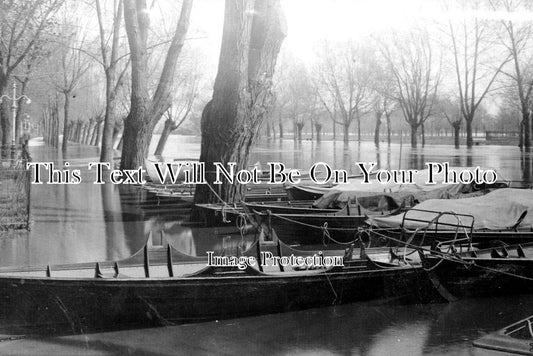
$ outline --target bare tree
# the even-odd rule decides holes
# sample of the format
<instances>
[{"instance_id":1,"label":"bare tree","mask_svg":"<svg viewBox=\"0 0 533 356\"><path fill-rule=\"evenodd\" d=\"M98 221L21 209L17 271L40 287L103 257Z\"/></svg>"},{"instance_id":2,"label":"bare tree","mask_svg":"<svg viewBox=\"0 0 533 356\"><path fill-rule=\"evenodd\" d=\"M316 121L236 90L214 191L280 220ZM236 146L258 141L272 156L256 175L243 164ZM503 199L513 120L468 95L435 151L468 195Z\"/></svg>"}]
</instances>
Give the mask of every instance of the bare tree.
<instances>
[{"instance_id":1,"label":"bare tree","mask_svg":"<svg viewBox=\"0 0 533 356\"><path fill-rule=\"evenodd\" d=\"M95 0L95 7L98 23L100 43L101 61L99 61L104 71L105 77L105 110L100 159L101 162L111 162L113 158L113 135L117 124L116 120L117 108L117 91L118 91L128 67L129 61L124 61L124 56L119 56L120 39L120 35L123 7L123 0L113 0L112 7L112 23L111 30L107 34L104 25L104 18L101 0Z\"/></svg>"},{"instance_id":2,"label":"bare tree","mask_svg":"<svg viewBox=\"0 0 533 356\"><path fill-rule=\"evenodd\" d=\"M202 116L202 141L200 161L205 162L207 184L197 186L194 199L195 203L216 202L220 198L227 202L235 202L244 198L243 186L225 181L215 187L211 185L215 178L214 162L226 163L235 161L237 170L246 168L250 151L262 122L269 112L273 104L272 79L277 58L282 42L286 34L285 20L278 0L255 1L251 0L226 0L222 43L217 76L215 82L212 100L205 107ZM196 210L195 215L202 214Z\"/></svg>"},{"instance_id":3,"label":"bare tree","mask_svg":"<svg viewBox=\"0 0 533 356\"><path fill-rule=\"evenodd\" d=\"M391 140L391 115L395 108L394 104L393 99L385 95L381 95L377 94L375 100L373 109L375 116L374 142L377 148L380 144L380 129L382 121L384 115L386 120L387 126L387 141L390 146Z\"/></svg>"},{"instance_id":4,"label":"bare tree","mask_svg":"<svg viewBox=\"0 0 533 356\"><path fill-rule=\"evenodd\" d=\"M2 44L0 47L0 96L5 94L10 80L15 70L22 64L24 60L36 45L38 45L44 32L54 25L51 19L64 2L64 0L39 0L29 1L7 0L0 3L0 40ZM2 141L3 145L8 145L12 139L13 118L11 118L7 108L7 101L3 101L3 109L0 113L0 124L2 131Z\"/></svg>"},{"instance_id":5,"label":"bare tree","mask_svg":"<svg viewBox=\"0 0 533 356\"><path fill-rule=\"evenodd\" d=\"M376 60L372 72L373 79L370 84L373 92L373 103L372 107L375 117L374 142L377 148L380 144L380 128L382 124L382 119L385 115L387 126L387 139L389 146L391 142L391 115L395 108L395 103L394 98L397 93L395 89L394 77L388 66L381 63Z\"/></svg>"},{"instance_id":6,"label":"bare tree","mask_svg":"<svg viewBox=\"0 0 533 356\"><path fill-rule=\"evenodd\" d=\"M161 155L165 147L167 141L170 134L181 126L190 115L199 93L199 75L191 72L187 72L176 86L175 92L177 92L177 96L174 101L165 114L166 119L164 125L157 147L154 154L157 155Z\"/></svg>"},{"instance_id":7,"label":"bare tree","mask_svg":"<svg viewBox=\"0 0 533 356\"><path fill-rule=\"evenodd\" d=\"M452 51L458 88L459 99L461 106L461 112L466 124L467 137L466 141L467 147L473 147L473 135L472 124L478 107L489 92L502 68L512 58L508 54L505 59L499 61L499 65L495 69L492 65L496 59L491 58L495 45L494 41L490 41L491 33L490 23L486 20L475 17L471 19L465 18L459 21L448 21L449 33L452 44ZM481 1L477 0L468 4L478 10Z\"/></svg>"},{"instance_id":8,"label":"bare tree","mask_svg":"<svg viewBox=\"0 0 533 356\"><path fill-rule=\"evenodd\" d=\"M84 46L85 42L84 38L78 38L78 33L75 29L71 35L66 37L60 49L59 60L61 78L59 82L55 81L54 85L59 92L63 95L63 132L62 151L66 153L68 145L68 125L69 119L71 98L75 97L75 91L84 75L89 69L91 64L87 57L83 54L81 50ZM64 33L68 33L73 26L70 24L66 23L63 29Z\"/></svg>"},{"instance_id":9,"label":"bare tree","mask_svg":"<svg viewBox=\"0 0 533 356\"><path fill-rule=\"evenodd\" d=\"M505 35L500 37L500 41L507 50L512 59L513 66L511 71L501 70L506 75L514 82L516 87L521 117L521 128L520 147L531 148L531 142L530 102L533 89L533 78L532 78L530 58L524 58L531 49L531 42L530 40L533 35L533 30L531 21L525 21L515 22L511 20L501 20L503 26ZM494 0L490 2L495 10L501 8L510 13L523 11L532 12L533 6L530 1L512 0Z\"/></svg>"},{"instance_id":10,"label":"bare tree","mask_svg":"<svg viewBox=\"0 0 533 356\"><path fill-rule=\"evenodd\" d=\"M121 161L121 169L134 169L144 165L144 160L148 153L148 149L154 127L166 110L170 107L172 99L170 93L172 86L176 64L185 40L189 25L189 21L192 5L192 0L183 0L181 11L170 46L166 55L164 64L158 84L154 94L150 95L148 81L149 70L148 65L148 56L147 39L150 26L149 13L146 0L124 0L124 14L126 29L131 55L131 101L129 114L125 120L123 138L123 145Z\"/></svg>"},{"instance_id":11,"label":"bare tree","mask_svg":"<svg viewBox=\"0 0 533 356\"><path fill-rule=\"evenodd\" d=\"M304 127L308 122L311 126L313 123L313 119L316 114L317 95L309 74L303 63L296 62L285 72L287 84L285 89L286 91L281 93L282 100L286 100L285 106L286 111L293 121L293 125L294 141L302 142L302 135Z\"/></svg>"},{"instance_id":12,"label":"bare tree","mask_svg":"<svg viewBox=\"0 0 533 356\"><path fill-rule=\"evenodd\" d=\"M417 147L417 128L422 127L432 113L441 77L440 66L440 58L434 58L434 52L427 32L420 30L413 30L401 39L396 37L387 43L381 39L381 51L388 64L394 79L396 89L395 98L402 110L404 118L411 128L411 147Z\"/></svg>"},{"instance_id":13,"label":"bare tree","mask_svg":"<svg viewBox=\"0 0 533 356\"><path fill-rule=\"evenodd\" d=\"M13 74L13 76L20 84L20 93L21 99L18 100L15 124L15 142L21 142L21 132L22 118L25 112L25 108L27 100L23 97L26 93L34 71L36 67L41 64L43 60L49 56L50 50L47 46L39 45L32 48L24 59L22 64L19 67L18 74Z\"/></svg>"},{"instance_id":14,"label":"bare tree","mask_svg":"<svg viewBox=\"0 0 533 356\"><path fill-rule=\"evenodd\" d=\"M320 96L322 104L328 107L328 112L333 112L337 108L341 120L336 122L344 127L344 142L347 143L349 139L349 128L355 120L357 124L357 136L359 141L361 138L361 117L365 114L371 111L372 103L372 92L370 84L372 77L373 55L373 50L368 47L356 44L350 42L342 45L342 49L337 53L325 42L319 72L321 72L319 90L321 90ZM328 96L334 100L332 101L328 100Z\"/></svg>"},{"instance_id":15,"label":"bare tree","mask_svg":"<svg viewBox=\"0 0 533 356\"><path fill-rule=\"evenodd\" d=\"M436 106L435 113L439 116L446 118L447 122L452 126L454 135L454 144L455 148L460 148L460 130L462 125L463 119L460 102L458 98L453 99L448 96L442 96L438 98Z\"/></svg>"}]
</instances>

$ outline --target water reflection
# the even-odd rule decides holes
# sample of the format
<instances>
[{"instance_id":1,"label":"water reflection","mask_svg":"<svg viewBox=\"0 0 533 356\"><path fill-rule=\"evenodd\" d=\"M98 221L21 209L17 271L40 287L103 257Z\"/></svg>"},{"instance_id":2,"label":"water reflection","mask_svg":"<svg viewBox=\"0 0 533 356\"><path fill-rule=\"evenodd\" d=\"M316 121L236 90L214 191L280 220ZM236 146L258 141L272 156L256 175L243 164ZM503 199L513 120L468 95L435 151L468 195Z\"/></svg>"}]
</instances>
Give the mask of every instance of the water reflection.
<instances>
[{"instance_id":1,"label":"water reflection","mask_svg":"<svg viewBox=\"0 0 533 356\"><path fill-rule=\"evenodd\" d=\"M295 312L187 325L43 339L31 339L2 343L0 351L5 354L17 353L21 350L38 350L43 354L77 354L89 351L96 354L107 354L111 352L145 354L174 354L178 351L184 354L213 354L326 355L353 355L357 356L392 355L491 355L490 351L473 349L470 342L486 331L502 327L520 318L518 309L529 310L533 305L529 298L512 298L466 300L451 304L392 306L380 303L361 303Z\"/></svg>"},{"instance_id":2,"label":"water reflection","mask_svg":"<svg viewBox=\"0 0 533 356\"><path fill-rule=\"evenodd\" d=\"M492 331L526 316L533 307L531 298L517 298L464 301L453 304L418 305L398 307L373 303L359 304L219 322L145 330L138 330L43 340L25 340L19 343L3 343L0 352L11 354L11 347L43 350L44 354L79 353L89 349L99 354L112 351L174 354L177 347L185 353L217 353L221 350L230 354L333 354L337 355L432 354L472 354L471 341L487 331ZM31 233L5 236L0 239L0 265L27 265L93 261L123 258L140 249L150 231L155 242L163 235L184 254L201 256L210 251L231 253L250 247L253 237L244 238L232 234L233 227L207 229L186 223L187 212L174 203L166 205L154 199L144 190L122 185L92 185L93 172L84 171L84 183L77 185L33 185L31 207L34 221ZM282 161L289 167L297 167L306 170L317 161L327 162L334 168L346 169L352 174L360 173L353 163L377 161L381 168L398 169L423 168L426 161L447 162L454 166L479 166L495 168L508 179L530 182L533 177L533 162L529 153L510 146L477 146L471 149L452 150L450 146L430 146L414 149L397 144L383 145L377 150L372 142L350 143L323 141L319 145L309 141L276 140L260 144L251 156L253 161L260 161L264 167L269 161ZM98 150L74 145L65 158L57 150L34 146L31 151L35 161L71 162L71 167L81 168L98 159ZM199 154L199 139L171 135L164 155L168 157L193 157Z\"/></svg>"},{"instance_id":3,"label":"water reflection","mask_svg":"<svg viewBox=\"0 0 533 356\"><path fill-rule=\"evenodd\" d=\"M141 248L150 230L156 233L162 231L183 245L183 253L201 254L207 251L221 248L220 238L229 235L228 231L201 230L183 226L182 221L187 219L188 212L172 205L163 207L152 201L145 191L125 185L93 184L94 172L86 170L88 162L98 160L98 149L73 144L66 158L56 149L39 146L34 142L31 150L35 161L53 161L62 166L68 160L71 169L83 169L83 183L78 185L32 185L32 206L33 228L27 237L12 239L4 239L0 242L4 248L0 252L0 265L47 264L124 258ZM380 168L421 169L427 161L449 162L454 166L480 166L494 168L507 179L529 182L533 179L533 162L530 153L511 146L476 146L471 149L450 150L450 146L437 145L414 149L396 144L386 145L376 148L372 142L348 143L323 141L319 144L309 141L276 140L259 144L252 155L252 160L260 162L264 168L269 161L282 161L289 167L297 167L306 172L316 161L323 161L338 169L346 169L351 174L360 173L354 162L378 162ZM197 156L201 145L198 138L172 135L163 156L171 157Z\"/></svg>"}]
</instances>

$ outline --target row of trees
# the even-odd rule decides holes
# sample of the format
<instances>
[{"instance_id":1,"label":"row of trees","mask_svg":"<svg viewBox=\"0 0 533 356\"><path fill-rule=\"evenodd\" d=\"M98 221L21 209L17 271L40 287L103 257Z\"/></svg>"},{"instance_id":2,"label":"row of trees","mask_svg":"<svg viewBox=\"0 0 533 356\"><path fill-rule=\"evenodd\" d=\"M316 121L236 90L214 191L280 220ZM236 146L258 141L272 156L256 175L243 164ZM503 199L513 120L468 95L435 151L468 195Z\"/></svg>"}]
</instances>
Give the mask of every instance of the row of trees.
<instances>
[{"instance_id":1,"label":"row of trees","mask_svg":"<svg viewBox=\"0 0 533 356\"><path fill-rule=\"evenodd\" d=\"M268 131L273 131L276 122L281 135L284 120L292 120L296 139L300 138L302 129L307 122L319 131L324 119L332 120L334 131L338 124L343 130L344 142L348 141L351 127L355 126L356 137L360 139L362 117L373 117L375 124L375 143L379 144L380 127L385 117L390 138L390 117L402 116L411 131L411 146L416 147L420 135L424 144L425 125L430 119L448 122L455 134L455 145L459 146L459 133L462 128L466 130L466 145L472 147L475 118L479 123L480 112L487 112L482 103L491 104L495 102L507 110L511 102L519 111L521 117L516 127L521 131L520 146L531 147L531 92L533 88L531 33L532 22L512 19L512 14L531 13L532 6L530 1L502 0L478 1L458 1L462 17L443 16L443 21L418 24L406 31L381 33L364 39L340 42L323 41L320 45L315 62L307 65L291 56L282 56L276 83L278 98ZM482 18L485 10L500 11L509 14L500 19ZM443 2L443 14L453 14L450 3Z\"/></svg>"},{"instance_id":2,"label":"row of trees","mask_svg":"<svg viewBox=\"0 0 533 356\"><path fill-rule=\"evenodd\" d=\"M35 103L29 108L22 99L18 101L15 141L19 141L22 116L27 110L40 118L33 123L41 123L41 130L46 140L54 143L59 139L49 137L50 105L51 101L62 108L57 125L64 138L62 145L63 152L68 151L68 142L73 136L72 131L82 126L93 132L98 132L101 139L96 141L101 148L101 161L112 161L117 131L123 129L127 148L122 156L123 166L142 164L156 123L166 112L165 138L191 115L193 105L198 101L201 77L194 58L190 55L178 62L185 40L193 0L184 1L179 8L180 18L172 24L160 24L156 32L150 24L149 15L155 11L145 1L101 0L82 2L63 0L37 0L33 1L3 1L0 5L1 24L0 29L0 95L12 96L8 88L13 81L19 82L17 95L28 94ZM11 143L13 122L10 98L5 98L1 103L0 117L1 141L5 147ZM163 150L165 139L158 144L158 154ZM159 10L172 14L174 6ZM89 30L94 24L98 30L95 34ZM176 75L178 65L182 71ZM161 31L169 34L160 37ZM158 63L161 56L165 62Z\"/></svg>"},{"instance_id":3,"label":"row of trees","mask_svg":"<svg viewBox=\"0 0 533 356\"><path fill-rule=\"evenodd\" d=\"M201 121L202 145L201 160L206 162L208 173L213 162L238 162L238 168L246 168L248 156L263 122L268 119L267 127L283 135L283 125L288 117L298 138L306 123L310 122L318 140L326 119L341 127L346 142L353 126L357 139L361 139L362 119L370 115L374 120L375 141L378 145L382 121L386 121L390 138L391 118L402 117L410 129L412 146L417 146L419 132L424 139L425 126L430 118L440 117L452 126L457 135L463 125L466 130L468 147L473 144L473 126L486 99L495 93L505 94L505 105L519 107L522 143L526 148L531 146L530 99L533 83L531 72L531 21L515 21L511 14L531 10L530 2L515 0L442 1L444 17L440 21L422 22L401 31L379 33L359 41L337 41L317 39L320 48L315 62L299 63L286 54L274 77L274 69L286 29L278 0L226 0L222 45L212 97L203 110ZM183 0L175 10L175 21L152 24L155 2L149 5L146 0L96 0L85 2L59 0L7 1L0 3L0 64L0 94L6 94L8 83L17 79L23 92L29 90L29 82L37 78L47 78L32 86L42 91L62 94L62 124L56 108L44 127L54 135L62 126L64 151L68 150L67 139L101 145L101 161L112 161L117 132L123 127L121 161L121 169L133 169L143 165L155 127L162 118L166 118L157 152L161 153L167 138L194 111L200 92L199 70L191 70L193 61L182 54L187 37L193 0ZM13 120L8 112L9 100L3 100L0 120L3 145L10 143ZM240 187L222 185L217 195L229 202L242 194ZM97 34L90 33L91 20L76 16L81 10L94 12ZM210 201L215 198L207 185L197 190L198 201ZM483 17L484 10L502 10L509 14L498 19ZM160 8L161 20L167 18L168 8ZM462 10L463 16L452 16L457 8ZM87 124L77 127L83 114ZM94 117L101 117L101 124L96 124ZM25 106L19 102L19 113ZM72 100L83 95L85 100Z\"/></svg>"}]
</instances>

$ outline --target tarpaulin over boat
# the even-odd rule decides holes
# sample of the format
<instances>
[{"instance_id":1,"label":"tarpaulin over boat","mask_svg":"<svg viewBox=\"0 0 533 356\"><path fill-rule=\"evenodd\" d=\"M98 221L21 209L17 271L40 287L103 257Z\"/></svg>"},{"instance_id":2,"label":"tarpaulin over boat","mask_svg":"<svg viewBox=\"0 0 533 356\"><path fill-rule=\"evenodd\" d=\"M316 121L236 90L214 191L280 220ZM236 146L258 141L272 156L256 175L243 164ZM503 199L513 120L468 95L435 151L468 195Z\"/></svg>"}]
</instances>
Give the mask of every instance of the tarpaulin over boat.
<instances>
[{"instance_id":1,"label":"tarpaulin over boat","mask_svg":"<svg viewBox=\"0 0 533 356\"><path fill-rule=\"evenodd\" d=\"M467 184L461 183L453 184L443 183L445 179L444 173L433 173L435 184L428 184L429 171L426 169L413 174L412 183L400 184L392 182L384 184L378 182L375 176L370 178L370 184L363 183L363 179L352 180L347 184L340 184L336 186L325 190L324 195L314 202L314 206L318 208L342 208L347 205L358 204L368 210L394 210L401 206L412 206L420 202L430 199L451 199L483 194L475 184ZM474 167L450 167L449 170L461 171L465 170L474 171Z\"/></svg>"},{"instance_id":2,"label":"tarpaulin over boat","mask_svg":"<svg viewBox=\"0 0 533 356\"><path fill-rule=\"evenodd\" d=\"M474 229L503 230L513 227L528 228L533 228L533 190L527 189L518 189L504 188L495 190L482 196L459 199L435 199L427 200L417 205L414 209L398 215L382 217L369 217L367 223L373 226L383 228L400 228L403 220L405 223L403 227L407 229L414 229L427 226L429 221L437 217L440 212L471 215L474 219ZM444 215L439 218L438 229L447 230L456 229L449 225L440 225L441 223L470 225L472 220L467 217L459 217L452 215ZM409 219L423 220L427 222L413 221ZM433 211L418 211L417 209Z\"/></svg>"}]
</instances>

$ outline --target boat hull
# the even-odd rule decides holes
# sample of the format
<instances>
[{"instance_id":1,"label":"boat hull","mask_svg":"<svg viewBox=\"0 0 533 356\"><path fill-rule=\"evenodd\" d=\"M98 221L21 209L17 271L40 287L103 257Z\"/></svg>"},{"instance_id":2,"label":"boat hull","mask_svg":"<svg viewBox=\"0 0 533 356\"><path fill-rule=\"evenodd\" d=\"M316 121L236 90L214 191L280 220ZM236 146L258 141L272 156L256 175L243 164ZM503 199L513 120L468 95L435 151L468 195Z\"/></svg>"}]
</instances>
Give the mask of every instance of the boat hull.
<instances>
[{"instance_id":1,"label":"boat hull","mask_svg":"<svg viewBox=\"0 0 533 356\"><path fill-rule=\"evenodd\" d=\"M347 216L349 215L305 214L273 214L269 215L264 213L255 215L257 219L269 228L275 230L277 237L286 244L293 245L310 245L323 244L348 243L357 239L358 227L363 226L366 217L361 215ZM369 236L365 234L361 238L366 245L369 241Z\"/></svg>"},{"instance_id":2,"label":"boat hull","mask_svg":"<svg viewBox=\"0 0 533 356\"><path fill-rule=\"evenodd\" d=\"M250 275L205 277L128 279L112 278L77 279L0 277L0 327L4 333L82 333L100 330L145 326L168 325L282 312L360 301L383 299L396 302L417 302L428 298L429 285L423 271L418 267L400 267L383 270L353 271L307 274Z\"/></svg>"},{"instance_id":3,"label":"boat hull","mask_svg":"<svg viewBox=\"0 0 533 356\"><path fill-rule=\"evenodd\" d=\"M426 256L422 259L422 263L434 285L444 298L450 301L462 298L477 297L490 297L533 293L533 260L525 258L463 258L461 262L453 261L433 256Z\"/></svg>"},{"instance_id":4,"label":"boat hull","mask_svg":"<svg viewBox=\"0 0 533 356\"><path fill-rule=\"evenodd\" d=\"M407 241L412 238L412 243L420 245L426 243L453 241L454 240L465 242L470 240L482 247L489 247L505 245L512 245L520 243L528 243L533 242L533 232L529 230L527 231L512 231L514 230L503 231L475 230L471 233L466 234L461 231L440 231L436 232L431 229L420 231L416 233L410 230L403 231L400 229L380 229L376 230L368 229L369 234L375 238L380 237L384 239L388 239L393 243L399 241Z\"/></svg>"}]
</instances>

